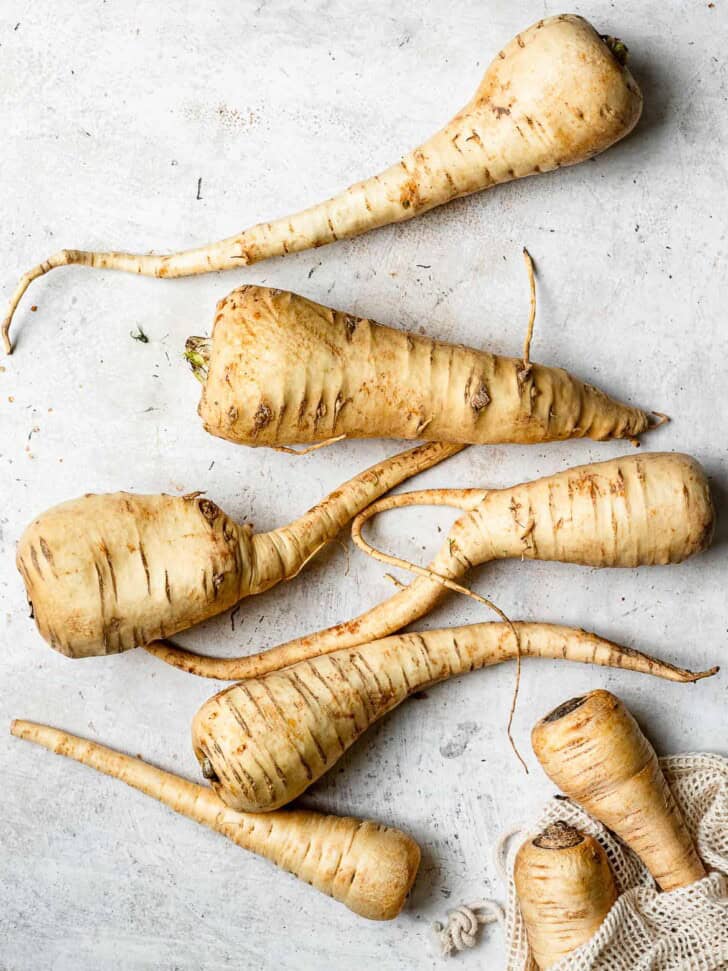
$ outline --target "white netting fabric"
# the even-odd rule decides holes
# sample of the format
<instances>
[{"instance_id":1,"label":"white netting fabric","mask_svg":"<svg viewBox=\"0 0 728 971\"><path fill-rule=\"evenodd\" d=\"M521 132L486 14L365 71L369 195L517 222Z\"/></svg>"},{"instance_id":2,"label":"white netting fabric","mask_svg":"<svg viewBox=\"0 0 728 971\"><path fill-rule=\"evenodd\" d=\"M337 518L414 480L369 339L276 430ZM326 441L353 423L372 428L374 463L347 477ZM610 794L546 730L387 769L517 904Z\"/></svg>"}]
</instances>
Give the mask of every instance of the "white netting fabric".
<instances>
[{"instance_id":1,"label":"white netting fabric","mask_svg":"<svg viewBox=\"0 0 728 971\"><path fill-rule=\"evenodd\" d=\"M622 842L573 802L557 796L548 803L532 832L539 832L549 823L562 819L596 838L606 850L620 896L594 938L553 967L550 971L726 971L728 967L728 759L712 754L688 754L661 758L660 763L709 875L691 886L666 893L659 892L643 864ZM522 840L513 840L506 861L508 888L505 925L508 971L535 971L518 906L512 877L514 856Z\"/></svg>"}]
</instances>

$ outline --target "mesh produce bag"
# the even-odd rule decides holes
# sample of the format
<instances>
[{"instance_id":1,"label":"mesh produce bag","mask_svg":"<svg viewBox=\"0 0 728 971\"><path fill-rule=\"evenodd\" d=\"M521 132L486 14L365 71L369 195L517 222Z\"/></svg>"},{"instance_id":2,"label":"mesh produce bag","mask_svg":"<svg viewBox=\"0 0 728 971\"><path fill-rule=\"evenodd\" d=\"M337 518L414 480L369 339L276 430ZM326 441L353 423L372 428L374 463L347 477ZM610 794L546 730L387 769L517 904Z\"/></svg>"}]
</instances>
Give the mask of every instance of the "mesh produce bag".
<instances>
[{"instance_id":1,"label":"mesh produce bag","mask_svg":"<svg viewBox=\"0 0 728 971\"><path fill-rule=\"evenodd\" d=\"M570 800L558 796L550 800L531 832L538 832L551 823L561 819L596 838L606 850L620 896L598 931L588 942L551 968L555 971L728 971L728 759L712 754L690 754L664 757L659 761L709 875L690 886L667 893L658 891L653 879L639 859L614 835ZM505 868L508 890L504 921L508 971L535 971L518 905L513 877L513 861L518 848L526 835L523 831L520 839L512 841ZM497 913L488 902L452 913L449 927L440 932L445 952L473 945L477 923L490 922Z\"/></svg>"},{"instance_id":2,"label":"mesh produce bag","mask_svg":"<svg viewBox=\"0 0 728 971\"><path fill-rule=\"evenodd\" d=\"M606 850L620 896L595 936L583 946L553 967L553 971L691 971L714 971L728 968L728 760L715 755L694 754L662 758L659 762L710 875L694 884L668 893L659 892L641 861L618 839L573 802L557 798L550 800L536 827L538 831L560 818L595 837ZM510 971L531 971L535 966L531 960L512 878L513 849L507 870L509 877L506 915L507 967Z\"/></svg>"}]
</instances>

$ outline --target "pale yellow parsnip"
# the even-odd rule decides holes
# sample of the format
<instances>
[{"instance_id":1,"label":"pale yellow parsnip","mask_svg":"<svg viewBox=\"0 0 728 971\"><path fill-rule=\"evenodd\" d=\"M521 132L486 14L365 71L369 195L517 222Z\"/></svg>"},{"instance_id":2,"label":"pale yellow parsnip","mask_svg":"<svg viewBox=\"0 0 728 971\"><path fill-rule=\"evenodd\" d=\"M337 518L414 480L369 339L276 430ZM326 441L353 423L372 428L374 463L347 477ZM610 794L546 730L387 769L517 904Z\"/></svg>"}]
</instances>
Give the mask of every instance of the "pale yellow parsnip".
<instances>
[{"instance_id":1,"label":"pale yellow parsnip","mask_svg":"<svg viewBox=\"0 0 728 971\"><path fill-rule=\"evenodd\" d=\"M26 273L13 294L1 328L7 353L11 351L9 331L14 312L31 282L54 268L73 264L158 277L178 277L238 267L285 254L316 247L389 224L407 220L456 198L518 178L581 162L607 149L630 132L641 116L642 93L623 63L626 48L611 38L605 41L587 21L575 15L563 14L539 21L510 40L489 65L472 99L447 125L384 172L353 185L341 193L302 212L257 225L241 233L209 245L165 256L63 249Z\"/></svg>"},{"instance_id":2,"label":"pale yellow parsnip","mask_svg":"<svg viewBox=\"0 0 728 971\"><path fill-rule=\"evenodd\" d=\"M532 738L534 750L548 776L565 793L613 831L639 856L662 890L669 891L688 885L705 876L705 870L659 765L655 751L624 704L613 694L604 690L596 690L561 704L533 727Z\"/></svg>"},{"instance_id":3,"label":"pale yellow parsnip","mask_svg":"<svg viewBox=\"0 0 728 971\"><path fill-rule=\"evenodd\" d=\"M439 681L522 656L576 661L630 670L682 683L694 681L716 672L691 672L577 629L547 624L518 622L514 624L490 623L402 634L306 660L279 671L233 685L212 697L196 712L192 727L193 747L205 775L226 804L241 811L269 811L290 802L335 765L339 758L372 724L416 692Z\"/></svg>"},{"instance_id":4,"label":"pale yellow parsnip","mask_svg":"<svg viewBox=\"0 0 728 971\"><path fill-rule=\"evenodd\" d=\"M154 645L149 648L155 655L183 669L203 676L230 679L253 677L317 655L371 641L393 633L427 614L448 592L437 577L460 581L472 567L498 558L553 560L596 567L632 567L678 563L709 546L714 529L714 512L706 475L694 458L678 453L642 453L578 467L509 488L455 493L456 506L468 509L452 526L438 554L429 565L429 575L417 577L410 585L356 618L257 654L238 658L207 658L167 645ZM363 523L378 511L378 502L353 520L352 537L364 546L359 531ZM406 494L385 499L384 505L408 502ZM433 490L446 497L449 490Z\"/></svg>"},{"instance_id":5,"label":"pale yellow parsnip","mask_svg":"<svg viewBox=\"0 0 728 971\"><path fill-rule=\"evenodd\" d=\"M233 522L214 502L199 493L181 496L120 493L82 496L44 512L27 527L18 543L17 561L40 634L57 650L73 658L115 653L176 633L229 608L242 599L296 576L309 560L349 522L354 515L397 484L458 452L462 446L430 443L386 459L351 479L291 524L266 532L254 533L250 525Z\"/></svg>"},{"instance_id":6,"label":"pale yellow parsnip","mask_svg":"<svg viewBox=\"0 0 728 971\"><path fill-rule=\"evenodd\" d=\"M416 875L420 859L420 848L406 833L373 822L301 810L262 815L238 813L225 806L211 790L153 766L141 760L48 726L16 719L11 725L11 733L118 779L163 803L173 810L223 835L241 847L269 859L278 866L343 904L356 914L374 920L390 920L400 912Z\"/></svg>"},{"instance_id":7,"label":"pale yellow parsnip","mask_svg":"<svg viewBox=\"0 0 728 971\"><path fill-rule=\"evenodd\" d=\"M538 968L545 971L587 942L597 931L617 898L617 890L605 851L593 837L582 833L561 820L550 825L541 833L525 841L517 853L514 865L514 879L520 908L533 958Z\"/></svg>"},{"instance_id":8,"label":"pale yellow parsnip","mask_svg":"<svg viewBox=\"0 0 728 971\"><path fill-rule=\"evenodd\" d=\"M237 443L255 446L320 442L334 437L415 439L419 438L467 444L538 443L577 437L606 438L636 438L651 426L646 412L622 403L559 368L534 364L402 331L326 307L291 292L246 285L228 295L218 305L211 339L190 338L187 355L204 387L198 411L208 432Z\"/></svg>"}]
</instances>

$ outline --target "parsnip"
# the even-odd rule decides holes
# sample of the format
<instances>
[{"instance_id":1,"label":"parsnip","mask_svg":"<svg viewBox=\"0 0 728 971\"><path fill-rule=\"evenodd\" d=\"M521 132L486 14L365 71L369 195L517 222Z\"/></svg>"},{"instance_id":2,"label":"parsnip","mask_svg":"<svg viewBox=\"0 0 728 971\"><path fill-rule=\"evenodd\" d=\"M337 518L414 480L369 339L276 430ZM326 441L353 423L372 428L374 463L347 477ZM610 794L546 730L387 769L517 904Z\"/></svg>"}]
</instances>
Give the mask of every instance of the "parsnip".
<instances>
[{"instance_id":1,"label":"parsnip","mask_svg":"<svg viewBox=\"0 0 728 971\"><path fill-rule=\"evenodd\" d=\"M238 813L226 807L208 787L195 784L130 756L50 727L16 719L11 725L12 734L75 760L122 781L163 803L175 811L223 835L241 847L264 857L343 904L356 914L374 920L390 920L399 914L415 878L420 860L420 849L413 839L401 831L371 822L301 810L262 815Z\"/></svg>"},{"instance_id":2,"label":"parsnip","mask_svg":"<svg viewBox=\"0 0 728 971\"><path fill-rule=\"evenodd\" d=\"M187 628L229 608L243 598L264 591L282 580L289 580L365 506L400 482L456 453L462 446L431 443L391 457L354 477L289 525L256 535L249 524L236 524L210 500L197 493L186 496L115 494L86 496L60 505L42 514L26 529L18 544L17 561L40 634L58 651L74 658L121 652Z\"/></svg>"},{"instance_id":3,"label":"parsnip","mask_svg":"<svg viewBox=\"0 0 728 971\"><path fill-rule=\"evenodd\" d=\"M714 674L716 669L695 674L581 630L539 623L483 623L469 626L399 635L304 661L280 671L233 685L208 700L196 713L192 728L193 747L205 775L226 804L238 810L269 811L290 802L328 770L368 727L415 692L433 683L521 656L563 659L631 670L679 682L694 681Z\"/></svg>"},{"instance_id":4,"label":"parsnip","mask_svg":"<svg viewBox=\"0 0 728 971\"><path fill-rule=\"evenodd\" d=\"M56 267L78 265L170 278L240 267L273 257L319 246L392 223L404 221L451 200L514 179L578 163L603 151L632 131L642 111L642 94L623 62L626 48L612 38L603 38L581 17L564 14L542 20L516 36L492 61L472 99L443 129L381 174L355 184L337 196L302 212L255 226L233 237L195 249L163 256L64 249L24 274L13 295L1 328L7 353L11 350L9 327L16 308L31 282Z\"/></svg>"},{"instance_id":5,"label":"parsnip","mask_svg":"<svg viewBox=\"0 0 728 971\"><path fill-rule=\"evenodd\" d=\"M616 833L642 860L661 888L667 891L688 885L705 876L705 870L659 765L655 751L624 704L607 690L596 690L561 704L534 727L532 737L534 751L550 779L591 814Z\"/></svg>"},{"instance_id":6,"label":"parsnip","mask_svg":"<svg viewBox=\"0 0 728 971\"><path fill-rule=\"evenodd\" d=\"M549 969L589 940L597 931L617 898L615 882L604 850L596 840L562 821L546 826L544 831L521 845L515 860L514 877L520 910L523 918L532 955L539 969Z\"/></svg>"},{"instance_id":7,"label":"parsnip","mask_svg":"<svg viewBox=\"0 0 728 971\"><path fill-rule=\"evenodd\" d=\"M218 306L211 340L189 338L186 355L204 387L198 411L208 432L239 444L276 446L326 441L337 437L418 439L424 434L431 440L465 443L537 443L574 437L609 438L636 437L651 426L647 413L616 401L560 369L504 357L394 329L327 308L290 292L247 285L229 294Z\"/></svg>"},{"instance_id":8,"label":"parsnip","mask_svg":"<svg viewBox=\"0 0 728 971\"><path fill-rule=\"evenodd\" d=\"M458 582L470 568L495 559L510 557L568 562L597 567L617 567L677 563L709 546L715 518L706 477L700 465L688 456L675 453L647 453L579 467L510 488L491 490L434 490L393 496L373 505L353 521L353 539L375 553L360 537L361 524L381 509L421 503L450 504L468 511L454 523L442 548L428 569L413 568L422 575L394 596L352 620L249 657L227 659L204 657L167 645L153 645L147 649L169 663L199 675L232 680L256 676L317 655L371 641L401 629L427 614L443 597L448 583L459 589ZM385 562L412 567L406 561L376 553Z\"/></svg>"}]
</instances>

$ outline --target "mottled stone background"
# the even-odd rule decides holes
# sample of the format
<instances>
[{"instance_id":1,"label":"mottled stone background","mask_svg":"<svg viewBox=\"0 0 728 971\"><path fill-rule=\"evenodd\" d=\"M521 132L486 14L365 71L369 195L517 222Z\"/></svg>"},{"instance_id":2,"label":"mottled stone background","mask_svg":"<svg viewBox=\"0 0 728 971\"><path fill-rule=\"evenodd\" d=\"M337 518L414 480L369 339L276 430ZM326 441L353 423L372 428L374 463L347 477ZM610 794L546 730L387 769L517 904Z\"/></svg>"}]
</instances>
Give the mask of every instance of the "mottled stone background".
<instances>
[{"instance_id":1,"label":"mottled stone background","mask_svg":"<svg viewBox=\"0 0 728 971\"><path fill-rule=\"evenodd\" d=\"M721 506L728 488L726 360L726 3L591 2L571 6L626 42L646 100L644 119L632 138L593 162L463 200L396 229L222 276L166 282L74 269L58 271L35 286L17 318L15 357L0 360L0 615L3 622L0 705L0 967L9 971L110 971L228 969L439 969L429 924L459 901L503 894L490 854L500 831L534 814L552 790L530 752L529 729L536 718L569 695L601 685L617 690L642 720L661 752L726 748L726 676L695 686L671 685L631 674L546 662L525 662L514 734L532 769L526 777L507 744L505 729L514 676L512 665L463 677L412 700L370 732L306 798L307 805L378 818L409 830L423 845L423 864L407 911L390 925L368 924L273 867L119 784L6 736L13 715L45 720L197 777L188 735L191 715L217 684L187 677L136 650L120 657L71 662L47 649L33 628L12 558L22 526L47 506L90 490L206 491L230 513L266 528L295 516L346 478L399 447L391 442L345 443L299 460L273 452L244 450L206 436L195 414L198 390L180 355L187 334L208 332L216 300L241 282L271 283L378 320L511 354L520 351L529 303L520 247L529 246L539 270L539 312L532 357L566 367L626 399L670 413L672 423L644 441L646 449L689 450L705 464ZM165 251L227 236L256 221L304 206L388 164L448 119L469 98L490 58L519 28L563 8L547 3L350 0L172 3L0 0L0 283L4 300L22 271L62 246ZM713 551L678 568L605 572L552 564L503 562L482 570L473 582L512 616L572 623L696 668L722 661L726 643L724 524ZM354 614L392 591L379 564L334 545L294 582L243 606L180 639L211 653L249 652ZM418 480L416 485L501 485L632 450L625 444L573 442L546 448L474 448ZM451 516L443 510L413 510L383 517L376 534L387 546L422 561L434 551ZM479 950L456 961L462 970L501 967L501 932L491 928ZM482 620L478 605L451 597L427 625ZM129 337L141 326L150 343Z\"/></svg>"}]
</instances>

